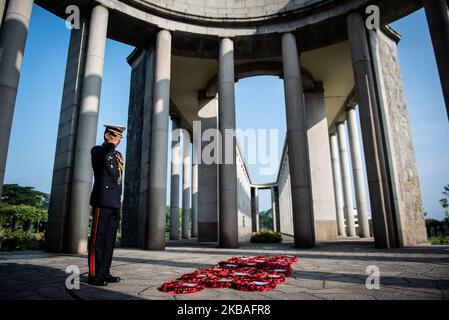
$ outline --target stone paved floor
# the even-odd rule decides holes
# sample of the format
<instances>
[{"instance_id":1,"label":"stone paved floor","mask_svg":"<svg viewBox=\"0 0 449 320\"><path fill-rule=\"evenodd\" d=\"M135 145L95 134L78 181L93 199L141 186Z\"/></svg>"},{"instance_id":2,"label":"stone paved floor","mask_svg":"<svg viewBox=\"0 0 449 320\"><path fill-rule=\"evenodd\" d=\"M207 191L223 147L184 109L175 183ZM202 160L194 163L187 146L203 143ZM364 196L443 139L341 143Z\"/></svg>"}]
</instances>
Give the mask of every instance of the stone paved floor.
<instances>
[{"instance_id":1,"label":"stone paved floor","mask_svg":"<svg viewBox=\"0 0 449 320\"><path fill-rule=\"evenodd\" d=\"M371 243L355 242L344 242L325 244L310 250L302 250L294 249L291 244L267 245L241 244L240 249L220 249L211 244L197 244L193 242L170 242L164 252L145 251L128 249L116 249L111 273L122 277L122 283L112 284L104 288L97 288L86 284L87 258L83 255L57 255L39 251L0 253L0 300L11 299L200 299L444 299L449 299L449 246L427 247L387 250L376 250ZM206 289L200 293L181 295L173 295L160 292L156 289L165 281L174 279L197 268L212 266L222 260L241 255L276 255L289 254L299 256L299 262L293 265L292 277L272 291L257 293L242 292L229 289ZM68 265L77 265L81 270L81 289L73 292L65 291L65 270ZM380 270L380 290L368 290L365 285L367 276L365 268L370 265L377 265Z\"/></svg>"}]
</instances>

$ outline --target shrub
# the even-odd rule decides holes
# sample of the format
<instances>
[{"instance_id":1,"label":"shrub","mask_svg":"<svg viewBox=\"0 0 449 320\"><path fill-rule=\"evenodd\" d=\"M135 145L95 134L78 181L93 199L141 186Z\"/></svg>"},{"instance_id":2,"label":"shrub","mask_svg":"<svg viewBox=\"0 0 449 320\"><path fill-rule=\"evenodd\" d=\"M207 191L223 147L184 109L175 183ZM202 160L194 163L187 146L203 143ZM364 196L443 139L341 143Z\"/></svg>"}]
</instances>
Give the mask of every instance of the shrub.
<instances>
[{"instance_id":1,"label":"shrub","mask_svg":"<svg viewBox=\"0 0 449 320\"><path fill-rule=\"evenodd\" d=\"M440 237L431 237L429 240L430 244L433 245L449 245L449 237L444 237L438 236Z\"/></svg>"},{"instance_id":2,"label":"shrub","mask_svg":"<svg viewBox=\"0 0 449 320\"><path fill-rule=\"evenodd\" d=\"M262 230L258 232L254 234L253 234L250 240L253 243L278 243L282 242L282 238L281 235L270 230Z\"/></svg>"},{"instance_id":3,"label":"shrub","mask_svg":"<svg viewBox=\"0 0 449 320\"><path fill-rule=\"evenodd\" d=\"M0 247L2 251L27 250L31 250L42 249L44 246L44 233L28 233L21 230L16 230L14 231L7 231L3 232L0 236Z\"/></svg>"}]
</instances>

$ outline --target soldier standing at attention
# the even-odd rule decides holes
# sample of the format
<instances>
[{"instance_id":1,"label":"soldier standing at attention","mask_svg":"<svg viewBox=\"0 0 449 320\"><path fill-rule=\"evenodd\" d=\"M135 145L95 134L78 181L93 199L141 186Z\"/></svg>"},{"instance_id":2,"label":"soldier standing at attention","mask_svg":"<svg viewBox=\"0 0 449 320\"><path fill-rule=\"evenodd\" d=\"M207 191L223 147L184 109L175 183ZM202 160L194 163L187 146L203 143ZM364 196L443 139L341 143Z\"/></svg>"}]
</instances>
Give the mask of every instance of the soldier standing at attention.
<instances>
[{"instance_id":1,"label":"soldier standing at attention","mask_svg":"<svg viewBox=\"0 0 449 320\"><path fill-rule=\"evenodd\" d=\"M93 216L91 228L91 235L89 243L88 259L89 271L88 283L97 286L105 286L109 283L118 283L121 279L110 274L110 269L116 237L117 230L119 225L123 176L124 170L124 160L120 152L114 149L120 144L125 127L113 125L105 125L104 142L101 146L96 146L92 148L91 152L94 175L94 184L91 196L90 203L93 209Z\"/></svg>"}]
</instances>

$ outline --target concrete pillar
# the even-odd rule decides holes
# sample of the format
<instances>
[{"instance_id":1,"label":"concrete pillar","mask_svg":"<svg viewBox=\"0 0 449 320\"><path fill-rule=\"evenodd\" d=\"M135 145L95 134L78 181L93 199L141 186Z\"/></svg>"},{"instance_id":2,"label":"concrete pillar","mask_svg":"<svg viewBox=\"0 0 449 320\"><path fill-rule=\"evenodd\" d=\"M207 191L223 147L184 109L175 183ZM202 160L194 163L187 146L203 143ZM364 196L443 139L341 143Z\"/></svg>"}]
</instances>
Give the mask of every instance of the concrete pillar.
<instances>
[{"instance_id":1,"label":"concrete pillar","mask_svg":"<svg viewBox=\"0 0 449 320\"><path fill-rule=\"evenodd\" d=\"M345 127L344 123L337 124L339 148L340 162L341 170L343 191L344 201L344 212L346 223L347 235L350 237L355 237L356 235L354 215L354 210L352 189L350 169L349 156L347 148Z\"/></svg>"},{"instance_id":2,"label":"concrete pillar","mask_svg":"<svg viewBox=\"0 0 449 320\"><path fill-rule=\"evenodd\" d=\"M190 219L191 183L191 167L192 163L191 158L191 149L190 136L186 130L183 130L183 164L182 187L182 239L190 239Z\"/></svg>"},{"instance_id":3,"label":"concrete pillar","mask_svg":"<svg viewBox=\"0 0 449 320\"><path fill-rule=\"evenodd\" d=\"M287 33L282 36L282 46L284 77L284 84L287 126L287 138L289 157L289 163L291 179L293 219L294 228L295 246L299 248L309 248L315 245L314 219L312 201L310 170L307 135L305 107L299 58L295 36L291 33Z\"/></svg>"},{"instance_id":4,"label":"concrete pillar","mask_svg":"<svg viewBox=\"0 0 449 320\"><path fill-rule=\"evenodd\" d=\"M203 242L214 242L218 241L218 160L219 153L218 132L218 96L212 97L208 97L200 94L199 101L198 118L201 125L200 133L201 141L201 152L204 157L199 157L201 161L198 168L198 241Z\"/></svg>"},{"instance_id":5,"label":"concrete pillar","mask_svg":"<svg viewBox=\"0 0 449 320\"><path fill-rule=\"evenodd\" d=\"M316 83L315 88L316 92L309 92L305 94L305 100L307 131L307 135L309 150L309 156L311 176L311 183L313 202L313 207L316 241L333 241L337 240L337 228L334 193L332 179L332 171L331 158L329 144L322 142L328 140L329 135L328 128L328 123L324 100L324 91L321 83Z\"/></svg>"},{"instance_id":6,"label":"concrete pillar","mask_svg":"<svg viewBox=\"0 0 449 320\"><path fill-rule=\"evenodd\" d=\"M15 105L22 63L34 0L9 0L5 18L2 24L0 39L0 138L0 196L2 193L7 157L12 124Z\"/></svg>"},{"instance_id":7,"label":"concrete pillar","mask_svg":"<svg viewBox=\"0 0 449 320\"><path fill-rule=\"evenodd\" d=\"M347 113L347 117L349 140L352 165L354 182L358 220L358 235L362 238L369 238L370 234L368 218L368 212L366 200L366 195L362 164L361 149L357 124L356 113L355 109L350 109Z\"/></svg>"},{"instance_id":8,"label":"concrete pillar","mask_svg":"<svg viewBox=\"0 0 449 320\"><path fill-rule=\"evenodd\" d=\"M420 185L412 139L412 132L410 126L402 76L400 70L399 58L397 46L398 38L385 31L369 30L368 34L376 91L380 113L382 136L384 140L386 164L388 174L386 178L390 190L389 197L393 210L393 235L397 246L412 246L429 243L426 232L425 219L423 215Z\"/></svg>"},{"instance_id":9,"label":"concrete pillar","mask_svg":"<svg viewBox=\"0 0 449 320\"><path fill-rule=\"evenodd\" d=\"M154 86L154 98L151 133L151 149L158 152L151 152L150 159L150 172L148 196L148 217L147 222L145 248L149 250L165 250L165 245L166 205L168 142L169 105L170 97L171 48L171 35L169 31L165 30L158 31L156 42L155 67Z\"/></svg>"},{"instance_id":10,"label":"concrete pillar","mask_svg":"<svg viewBox=\"0 0 449 320\"><path fill-rule=\"evenodd\" d=\"M330 137L330 146L332 163L333 179L334 190L336 211L338 234L340 236L345 237L347 236L345 227L344 212L344 202L342 182L341 175L341 169L339 153L337 135L333 133Z\"/></svg>"},{"instance_id":11,"label":"concrete pillar","mask_svg":"<svg viewBox=\"0 0 449 320\"><path fill-rule=\"evenodd\" d=\"M180 146L181 136L177 120L172 120L172 134L171 157L171 182L170 205L170 240L179 240L179 204L180 196L179 192L180 174L180 167L181 163L180 158Z\"/></svg>"},{"instance_id":12,"label":"concrete pillar","mask_svg":"<svg viewBox=\"0 0 449 320\"><path fill-rule=\"evenodd\" d=\"M0 31L1 29L2 24L5 11L6 7L6 0L0 0Z\"/></svg>"},{"instance_id":13,"label":"concrete pillar","mask_svg":"<svg viewBox=\"0 0 449 320\"><path fill-rule=\"evenodd\" d=\"M277 217L278 214L276 206L276 197L274 187L272 187L270 188L271 192L271 196L272 210L272 224L273 230L274 232L278 232Z\"/></svg>"},{"instance_id":14,"label":"concrete pillar","mask_svg":"<svg viewBox=\"0 0 449 320\"><path fill-rule=\"evenodd\" d=\"M72 187L73 164L75 149L75 144L78 122L78 115L80 106L87 48L88 28L86 20L81 20L80 29L72 29L71 34L69 48L67 57L66 70L61 105L58 129L50 199L46 237L47 250L54 252L62 252L65 248L66 226L70 208L70 200Z\"/></svg>"},{"instance_id":15,"label":"concrete pillar","mask_svg":"<svg viewBox=\"0 0 449 320\"><path fill-rule=\"evenodd\" d=\"M219 55L219 129L223 139L223 143L221 149L221 158L222 162L219 167L219 246L227 248L238 248L238 223L237 200L237 178L236 155L236 140L235 131L236 127L235 110L235 93L234 84L235 80L234 71L234 43L230 38L225 38L220 40Z\"/></svg>"},{"instance_id":16,"label":"concrete pillar","mask_svg":"<svg viewBox=\"0 0 449 320\"><path fill-rule=\"evenodd\" d=\"M192 211L191 232L191 237L193 238L197 238L198 234L198 164L193 162L192 167Z\"/></svg>"},{"instance_id":17,"label":"concrete pillar","mask_svg":"<svg viewBox=\"0 0 449 320\"><path fill-rule=\"evenodd\" d=\"M276 232L280 233L282 232L281 225L281 218L280 214L281 214L279 202L279 187L277 186L275 187L274 188L274 194L275 200L274 198L274 203L276 210Z\"/></svg>"},{"instance_id":18,"label":"concrete pillar","mask_svg":"<svg viewBox=\"0 0 449 320\"><path fill-rule=\"evenodd\" d=\"M153 113L154 107L154 96L156 88L155 73L156 68L155 64L156 54L156 41L151 41L147 47L146 52L146 57L144 90L143 110L141 114L142 118L141 145L140 170L140 192L139 197L137 227L137 244L139 248L146 248L147 227L149 216L148 212L149 204L149 198L151 158L152 151L158 149L153 149L152 140ZM137 90L136 96L140 95L141 90ZM131 154L128 158L128 165L132 156ZM132 130L128 127L128 135ZM128 145L126 149L132 151ZM129 145L130 141L128 138L127 142Z\"/></svg>"},{"instance_id":19,"label":"concrete pillar","mask_svg":"<svg viewBox=\"0 0 449 320\"><path fill-rule=\"evenodd\" d=\"M122 230L122 245L128 247L141 248L145 248L146 229L147 221L150 158L151 150L151 133L153 102L154 80L155 41L149 41L145 50L134 51L127 59L132 69L131 74L131 85L128 112L128 123L133 125L127 127L126 136L127 136L126 155L126 171L124 183L122 214L121 226Z\"/></svg>"},{"instance_id":20,"label":"concrete pillar","mask_svg":"<svg viewBox=\"0 0 449 320\"><path fill-rule=\"evenodd\" d=\"M375 244L377 248L387 248L396 247L396 229L394 221L394 215L390 183L387 170L385 145L382 134L382 122L380 118L380 114L373 73L373 68L364 20L361 14L355 12L348 15L347 20L347 27L351 50L354 75L359 105L362 134L364 149L371 206L373 222Z\"/></svg>"},{"instance_id":21,"label":"concrete pillar","mask_svg":"<svg viewBox=\"0 0 449 320\"><path fill-rule=\"evenodd\" d=\"M146 227L148 190L149 186L149 168L151 148L150 132L153 103L153 93L155 41L150 41L145 50L134 51L127 59L131 67L130 92L128 111L128 124L132 124L126 129L126 171L124 183L121 227L122 231L122 245L126 247L144 248Z\"/></svg>"},{"instance_id":22,"label":"concrete pillar","mask_svg":"<svg viewBox=\"0 0 449 320\"><path fill-rule=\"evenodd\" d=\"M106 43L108 20L108 9L98 4L93 10L91 16L88 40L88 44L81 102L79 113L74 162L70 210L67 239L67 251L71 253L79 253L87 251L87 238L89 219L89 204L92 185L91 149L96 143L96 138L100 100L101 87L103 74L104 56Z\"/></svg>"},{"instance_id":23,"label":"concrete pillar","mask_svg":"<svg viewBox=\"0 0 449 320\"><path fill-rule=\"evenodd\" d=\"M448 4L447 0L423 0L424 5L435 54L437 63L447 111L449 118L449 38L449 17Z\"/></svg>"},{"instance_id":24,"label":"concrete pillar","mask_svg":"<svg viewBox=\"0 0 449 320\"><path fill-rule=\"evenodd\" d=\"M259 203L258 188L252 188L252 232L258 232L260 228L259 223Z\"/></svg>"}]
</instances>

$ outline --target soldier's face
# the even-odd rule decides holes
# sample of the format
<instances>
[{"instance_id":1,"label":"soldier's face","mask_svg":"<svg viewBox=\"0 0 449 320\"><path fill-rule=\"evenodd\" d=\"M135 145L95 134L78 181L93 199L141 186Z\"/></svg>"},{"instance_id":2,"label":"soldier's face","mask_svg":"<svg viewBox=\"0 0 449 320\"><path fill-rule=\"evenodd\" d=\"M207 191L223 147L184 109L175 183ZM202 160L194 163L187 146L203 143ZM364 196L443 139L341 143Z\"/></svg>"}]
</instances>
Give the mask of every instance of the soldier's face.
<instances>
[{"instance_id":1,"label":"soldier's face","mask_svg":"<svg viewBox=\"0 0 449 320\"><path fill-rule=\"evenodd\" d=\"M116 146L120 145L121 139L120 137L115 135L108 132L105 135L105 139L107 143L112 143Z\"/></svg>"}]
</instances>

